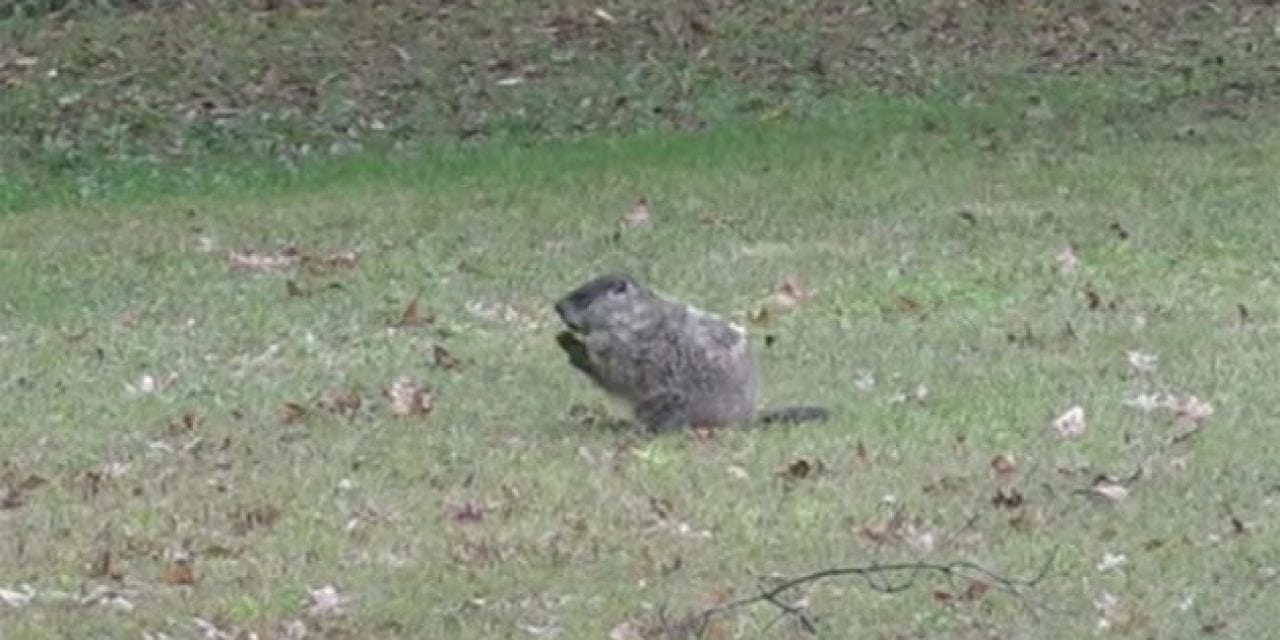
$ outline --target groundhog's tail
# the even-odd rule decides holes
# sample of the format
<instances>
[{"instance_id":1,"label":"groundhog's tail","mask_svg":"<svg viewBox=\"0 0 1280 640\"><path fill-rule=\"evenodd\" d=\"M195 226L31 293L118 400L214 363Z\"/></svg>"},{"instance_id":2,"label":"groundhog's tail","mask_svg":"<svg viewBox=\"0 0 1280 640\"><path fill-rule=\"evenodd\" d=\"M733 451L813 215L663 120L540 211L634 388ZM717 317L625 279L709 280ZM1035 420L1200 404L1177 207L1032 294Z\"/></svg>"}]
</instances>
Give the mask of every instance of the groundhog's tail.
<instances>
[{"instance_id":1,"label":"groundhog's tail","mask_svg":"<svg viewBox=\"0 0 1280 640\"><path fill-rule=\"evenodd\" d=\"M757 418L758 422L765 424L774 424L781 423L792 424L802 422L829 419L830 411L825 408L813 406L787 406L769 409L761 412Z\"/></svg>"}]
</instances>

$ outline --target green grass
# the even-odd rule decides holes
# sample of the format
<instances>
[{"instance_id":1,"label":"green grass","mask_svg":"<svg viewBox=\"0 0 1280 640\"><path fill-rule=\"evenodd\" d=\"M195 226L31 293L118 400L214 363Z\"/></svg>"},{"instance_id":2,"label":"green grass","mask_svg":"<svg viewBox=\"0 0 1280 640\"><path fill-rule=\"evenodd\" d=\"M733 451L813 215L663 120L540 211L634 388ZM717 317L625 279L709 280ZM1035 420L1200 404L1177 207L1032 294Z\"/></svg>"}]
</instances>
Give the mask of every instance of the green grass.
<instances>
[{"instance_id":1,"label":"green grass","mask_svg":"<svg viewBox=\"0 0 1280 640\"><path fill-rule=\"evenodd\" d=\"M1057 550L1049 576L1034 592L1053 609L1037 621L999 591L949 609L935 601L936 582L886 597L855 581L826 581L808 591L810 607L828 637L1085 637L1099 621L1092 602L1108 592L1120 602L1113 635L1190 638L1221 623L1230 637L1263 637L1275 606L1277 473L1269 449L1277 321L1274 205L1280 131L1267 123L1206 123L1188 138L1173 119L1114 129L1063 119L1043 128L1016 124L1019 111L883 98L811 122L725 127L700 136L655 135L530 147L503 146L381 163L371 156L303 168L291 178L247 163L196 189L142 180L106 199L48 201L2 221L0 403L4 481L16 486L34 474L48 483L19 492L25 503L0 512L0 588L33 587L35 599L0 616L0 637L195 636L194 617L231 629L263 629L298 618L318 637L537 637L522 626L558 625L564 638L603 638L620 623L682 614L726 587L748 596L757 576L906 559L971 560L1013 577L1032 574ZM551 300L604 268L625 268L659 289L742 319L789 276L815 296L752 332L766 376L766 404L817 403L834 408L830 423L722 434L707 444L676 436L639 441L576 419L575 404L621 416L556 353ZM355 269L257 274L229 270L229 250L272 251L290 242L315 255L356 250ZM1167 444L1185 426L1123 406L1126 396L1147 389L1198 395L1217 410L1193 439ZM939 545L925 555L900 542L877 546L860 532L888 514L887 495ZM380 392L402 374L432 387L435 406L425 418L396 418ZM990 461L1001 452L1014 456L1028 527L1011 526L1015 511L994 506ZM1145 461L1145 473L1122 503L1099 506L1075 494L1100 474L1127 475ZM718 620L727 637L759 637L776 612L760 606ZM329 583L351 599L342 617L308 617L306 593ZM195 552L195 586L164 585L171 549L185 543ZM1066 441L1047 430L1051 419L1077 403L1087 410L1088 432ZM97 584L121 590L134 609L73 604ZM653 227L621 230L618 221L638 196L650 199ZM324 409L321 396L350 390L363 400L351 418ZM795 459L821 461L823 472L798 480L776 475ZM1131 376L1127 350L1159 355L1155 374ZM174 373L173 384L153 394L128 394L125 384ZM431 324L388 329L413 298ZM449 508L470 501L485 506L478 523L451 518ZM1061 275L1053 256L1072 244L1082 265ZM90 562L107 550L119 579L91 575ZM462 360L455 370L432 365L435 344ZM305 418L287 425L280 413L288 401L307 407ZM1106 553L1129 558L1118 571L1096 569ZM923 403L896 399L920 384L929 390ZM854 384L865 371L875 375L874 389ZM115 462L122 473L91 482ZM311 295L289 296L288 279ZM650 503L670 504L664 521Z\"/></svg>"}]
</instances>

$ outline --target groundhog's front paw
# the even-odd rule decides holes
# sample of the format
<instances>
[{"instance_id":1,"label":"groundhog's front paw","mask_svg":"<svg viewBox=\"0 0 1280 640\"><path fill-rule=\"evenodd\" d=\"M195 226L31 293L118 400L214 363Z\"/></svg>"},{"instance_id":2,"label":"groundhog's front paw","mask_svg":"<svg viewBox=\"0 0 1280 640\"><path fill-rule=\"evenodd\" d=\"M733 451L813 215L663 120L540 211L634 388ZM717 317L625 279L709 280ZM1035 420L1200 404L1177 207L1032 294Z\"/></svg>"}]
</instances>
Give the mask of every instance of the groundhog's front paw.
<instances>
[{"instance_id":1,"label":"groundhog's front paw","mask_svg":"<svg viewBox=\"0 0 1280 640\"><path fill-rule=\"evenodd\" d=\"M572 355L575 352L579 352L585 349L585 345L570 331L562 331L556 335L556 341L561 348Z\"/></svg>"}]
</instances>

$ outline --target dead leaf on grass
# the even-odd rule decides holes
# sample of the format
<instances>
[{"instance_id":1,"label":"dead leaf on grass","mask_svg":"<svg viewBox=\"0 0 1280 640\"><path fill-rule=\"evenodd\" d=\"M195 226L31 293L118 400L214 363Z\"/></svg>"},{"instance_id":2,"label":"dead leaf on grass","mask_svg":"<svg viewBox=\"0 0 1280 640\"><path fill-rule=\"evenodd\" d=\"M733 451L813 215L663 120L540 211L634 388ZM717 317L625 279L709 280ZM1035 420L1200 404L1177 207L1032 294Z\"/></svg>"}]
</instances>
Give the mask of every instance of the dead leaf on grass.
<instances>
[{"instance_id":1,"label":"dead leaf on grass","mask_svg":"<svg viewBox=\"0 0 1280 640\"><path fill-rule=\"evenodd\" d=\"M109 578L117 581L123 579L123 573L115 566L113 554L109 548L101 548L96 551L88 564L86 573L89 578Z\"/></svg>"},{"instance_id":2,"label":"dead leaf on grass","mask_svg":"<svg viewBox=\"0 0 1280 640\"><path fill-rule=\"evenodd\" d=\"M352 250L346 250L329 254L320 258L309 258L304 256L304 261L315 271L329 271L349 269L355 268L358 264L358 253Z\"/></svg>"},{"instance_id":3,"label":"dead leaf on grass","mask_svg":"<svg viewBox=\"0 0 1280 640\"><path fill-rule=\"evenodd\" d=\"M1120 569L1128 563L1128 558L1123 554L1114 554L1105 552L1101 561L1097 563L1096 568L1098 572L1103 573Z\"/></svg>"},{"instance_id":4,"label":"dead leaf on grass","mask_svg":"<svg viewBox=\"0 0 1280 640\"><path fill-rule=\"evenodd\" d=\"M323 392L317 402L319 407L334 414L350 418L358 412L362 405L362 400L360 396L355 390L345 389L331 389Z\"/></svg>"},{"instance_id":5,"label":"dead leaf on grass","mask_svg":"<svg viewBox=\"0 0 1280 640\"><path fill-rule=\"evenodd\" d=\"M823 472L825 468L821 460L816 459L812 461L801 458L790 463L775 473L784 479L793 480L798 480L818 475Z\"/></svg>"},{"instance_id":6,"label":"dead leaf on grass","mask_svg":"<svg viewBox=\"0 0 1280 640\"><path fill-rule=\"evenodd\" d=\"M416 383L406 375L396 379L390 387L384 390L384 395L390 402L390 408L393 414L403 417L426 415L433 409L434 394L427 388Z\"/></svg>"},{"instance_id":7,"label":"dead leaf on grass","mask_svg":"<svg viewBox=\"0 0 1280 640\"><path fill-rule=\"evenodd\" d=\"M291 402L285 402L280 408L278 412L281 420L284 424L294 424L303 420L307 414L307 409L303 406L297 403Z\"/></svg>"},{"instance_id":8,"label":"dead leaf on grass","mask_svg":"<svg viewBox=\"0 0 1280 640\"><path fill-rule=\"evenodd\" d=\"M622 219L623 226L629 228L634 228L652 225L652 217L647 198L640 197L633 205L630 211L625 214Z\"/></svg>"},{"instance_id":9,"label":"dead leaf on grass","mask_svg":"<svg viewBox=\"0 0 1280 640\"><path fill-rule=\"evenodd\" d=\"M804 290L794 277L787 277L779 285L773 295L772 300L774 304L783 309L792 309L813 297L815 292L811 290Z\"/></svg>"},{"instance_id":10,"label":"dead leaf on grass","mask_svg":"<svg viewBox=\"0 0 1280 640\"><path fill-rule=\"evenodd\" d=\"M391 324L392 327L403 328L433 323L435 319L434 313L428 312L424 313L419 310L418 299L416 296L407 303L400 315L399 319Z\"/></svg>"},{"instance_id":11,"label":"dead leaf on grass","mask_svg":"<svg viewBox=\"0 0 1280 640\"><path fill-rule=\"evenodd\" d=\"M148 394L162 391L170 386L178 377L177 373L171 371L163 377L158 378L150 374L143 374L136 383L126 383L126 391L132 394Z\"/></svg>"},{"instance_id":12,"label":"dead leaf on grass","mask_svg":"<svg viewBox=\"0 0 1280 640\"><path fill-rule=\"evenodd\" d=\"M187 558L178 558L167 565L162 574L161 578L161 582L166 585L173 586L187 586L195 584L195 576L193 563L191 559Z\"/></svg>"},{"instance_id":13,"label":"dead leaf on grass","mask_svg":"<svg viewBox=\"0 0 1280 640\"><path fill-rule=\"evenodd\" d=\"M1136 373L1147 374L1154 372L1158 361L1158 356L1134 350L1126 351L1127 360L1130 366Z\"/></svg>"},{"instance_id":14,"label":"dead leaf on grass","mask_svg":"<svg viewBox=\"0 0 1280 640\"><path fill-rule=\"evenodd\" d=\"M9 606L15 608L20 608L29 604L38 593L28 584L22 584L19 590L13 590L4 588L0 588L0 601Z\"/></svg>"},{"instance_id":15,"label":"dead leaf on grass","mask_svg":"<svg viewBox=\"0 0 1280 640\"><path fill-rule=\"evenodd\" d=\"M435 366L447 370L454 370L460 367L460 361L451 354L446 348L439 344L434 344L432 348L432 355Z\"/></svg>"},{"instance_id":16,"label":"dead leaf on grass","mask_svg":"<svg viewBox=\"0 0 1280 640\"><path fill-rule=\"evenodd\" d=\"M1174 400L1172 407L1176 417L1190 421L1198 425L1199 424L1214 414L1214 407L1209 403L1201 400L1193 394Z\"/></svg>"},{"instance_id":17,"label":"dead leaf on grass","mask_svg":"<svg viewBox=\"0 0 1280 640\"><path fill-rule=\"evenodd\" d=\"M308 614L315 616L337 616L343 614L345 605L349 603L349 598L341 593L332 585L327 585L318 589L309 590L308 599Z\"/></svg>"},{"instance_id":18,"label":"dead leaf on grass","mask_svg":"<svg viewBox=\"0 0 1280 640\"><path fill-rule=\"evenodd\" d=\"M267 254L259 253L253 250L233 251L229 252L227 261L230 268L234 270L257 272L273 272L291 269L299 265L303 259L303 254L296 246L290 245L273 254Z\"/></svg>"},{"instance_id":19,"label":"dead leaf on grass","mask_svg":"<svg viewBox=\"0 0 1280 640\"><path fill-rule=\"evenodd\" d=\"M248 507L238 507L229 514L231 530L235 535L242 536L246 535L252 530L272 527L281 515L281 510L273 505L267 504L260 504Z\"/></svg>"},{"instance_id":20,"label":"dead leaf on grass","mask_svg":"<svg viewBox=\"0 0 1280 640\"><path fill-rule=\"evenodd\" d=\"M993 458L991 462L991 467L997 481L1003 483L1009 483L1018 469L1013 455L1009 453L1001 453Z\"/></svg>"},{"instance_id":21,"label":"dead leaf on grass","mask_svg":"<svg viewBox=\"0 0 1280 640\"><path fill-rule=\"evenodd\" d=\"M1087 428L1084 409L1081 406L1077 405L1072 407L1052 421L1052 426L1058 435L1064 438L1075 438L1084 434Z\"/></svg>"},{"instance_id":22,"label":"dead leaf on grass","mask_svg":"<svg viewBox=\"0 0 1280 640\"><path fill-rule=\"evenodd\" d=\"M1128 488L1121 484L1105 480L1096 483L1088 490L1084 493L1089 497L1100 502L1112 504L1118 503L1127 500L1130 494Z\"/></svg>"},{"instance_id":23,"label":"dead leaf on grass","mask_svg":"<svg viewBox=\"0 0 1280 640\"><path fill-rule=\"evenodd\" d=\"M1066 246L1059 251L1055 256L1055 260L1059 273L1066 275L1073 273L1080 265L1080 261L1071 246Z\"/></svg>"},{"instance_id":24,"label":"dead leaf on grass","mask_svg":"<svg viewBox=\"0 0 1280 640\"><path fill-rule=\"evenodd\" d=\"M469 500L459 503L451 504L446 507L446 513L450 520L457 522L480 522L484 517L488 510L486 506L480 504Z\"/></svg>"}]
</instances>

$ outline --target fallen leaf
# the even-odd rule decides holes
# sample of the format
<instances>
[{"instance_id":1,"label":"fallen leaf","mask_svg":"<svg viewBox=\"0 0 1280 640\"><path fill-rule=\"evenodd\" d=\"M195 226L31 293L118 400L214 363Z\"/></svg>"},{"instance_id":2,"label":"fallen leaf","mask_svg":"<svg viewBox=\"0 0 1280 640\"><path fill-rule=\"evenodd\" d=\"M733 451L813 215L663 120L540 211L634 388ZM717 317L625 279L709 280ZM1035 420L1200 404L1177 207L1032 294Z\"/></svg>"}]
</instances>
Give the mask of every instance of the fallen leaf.
<instances>
[{"instance_id":1,"label":"fallen leaf","mask_svg":"<svg viewBox=\"0 0 1280 640\"><path fill-rule=\"evenodd\" d=\"M279 518L282 512L279 508L269 504L261 504L248 507L238 507L229 514L231 530L235 535L243 536L256 529L271 527Z\"/></svg>"},{"instance_id":2,"label":"fallen leaf","mask_svg":"<svg viewBox=\"0 0 1280 640\"><path fill-rule=\"evenodd\" d=\"M29 585L23 584L20 591L0 588L0 600L10 607L19 608L28 605L35 596L37 592Z\"/></svg>"},{"instance_id":3,"label":"fallen leaf","mask_svg":"<svg viewBox=\"0 0 1280 640\"><path fill-rule=\"evenodd\" d=\"M625 227L632 228L652 225L652 218L650 209L648 205L647 199L642 197L635 202L630 211L623 215L622 222Z\"/></svg>"},{"instance_id":4,"label":"fallen leaf","mask_svg":"<svg viewBox=\"0 0 1280 640\"><path fill-rule=\"evenodd\" d=\"M1155 371L1158 360L1157 355L1145 353L1138 351L1128 351L1126 355L1129 365L1135 372L1142 373L1151 373Z\"/></svg>"},{"instance_id":5,"label":"fallen leaf","mask_svg":"<svg viewBox=\"0 0 1280 640\"><path fill-rule=\"evenodd\" d=\"M281 421L287 424L294 424L304 419L307 413L307 409L301 405L293 402L285 402L282 406L279 412Z\"/></svg>"},{"instance_id":6,"label":"fallen leaf","mask_svg":"<svg viewBox=\"0 0 1280 640\"><path fill-rule=\"evenodd\" d=\"M460 366L460 362L444 347L438 344L434 344L432 348L432 355L435 366L448 370L452 370L456 369Z\"/></svg>"},{"instance_id":7,"label":"fallen leaf","mask_svg":"<svg viewBox=\"0 0 1280 640\"><path fill-rule=\"evenodd\" d=\"M783 309L792 309L812 297L814 292L802 289L795 279L788 277L780 283L773 295L772 300L774 304Z\"/></svg>"},{"instance_id":8,"label":"fallen leaf","mask_svg":"<svg viewBox=\"0 0 1280 640\"><path fill-rule=\"evenodd\" d=\"M391 387L385 390L384 395L391 401L390 408L394 414L402 417L426 415L433 407L434 396L428 389L415 383L405 375L395 380Z\"/></svg>"},{"instance_id":9,"label":"fallen leaf","mask_svg":"<svg viewBox=\"0 0 1280 640\"><path fill-rule=\"evenodd\" d=\"M362 405L362 399L355 390L339 390L331 389L322 393L317 403L320 408L335 414L353 417Z\"/></svg>"},{"instance_id":10,"label":"fallen leaf","mask_svg":"<svg viewBox=\"0 0 1280 640\"><path fill-rule=\"evenodd\" d=\"M434 315L430 313L423 314L419 311L418 300L415 296L405 307L402 312L398 321L392 326L401 327L408 327L434 322Z\"/></svg>"},{"instance_id":11,"label":"fallen leaf","mask_svg":"<svg viewBox=\"0 0 1280 640\"><path fill-rule=\"evenodd\" d=\"M328 270L351 269L356 267L358 263L358 254L354 251L349 250L330 254L313 262L313 264Z\"/></svg>"},{"instance_id":12,"label":"fallen leaf","mask_svg":"<svg viewBox=\"0 0 1280 640\"><path fill-rule=\"evenodd\" d=\"M110 549L104 548L97 551L90 562L88 563L87 576L91 578L110 578L115 580L119 580L124 576L121 572L114 568L113 556Z\"/></svg>"},{"instance_id":13,"label":"fallen leaf","mask_svg":"<svg viewBox=\"0 0 1280 640\"><path fill-rule=\"evenodd\" d=\"M1128 562L1128 558L1123 554L1114 554L1106 552L1101 560L1096 566L1097 571L1102 572L1106 572L1115 570L1125 566Z\"/></svg>"},{"instance_id":14,"label":"fallen leaf","mask_svg":"<svg viewBox=\"0 0 1280 640\"><path fill-rule=\"evenodd\" d=\"M472 501L465 501L460 504L452 504L446 507L446 513L450 520L457 522L477 522L483 519L487 510L484 506Z\"/></svg>"},{"instance_id":15,"label":"fallen leaf","mask_svg":"<svg viewBox=\"0 0 1280 640\"><path fill-rule=\"evenodd\" d=\"M821 473L824 468L823 464L819 459L812 462L802 458L794 461L788 464L775 474L787 479L797 480Z\"/></svg>"},{"instance_id":16,"label":"fallen leaf","mask_svg":"<svg viewBox=\"0 0 1280 640\"><path fill-rule=\"evenodd\" d=\"M1024 504L1023 496L1015 489L1011 489L1007 491L1000 488L992 499L992 504L998 508L1011 509L1016 509L1020 507Z\"/></svg>"},{"instance_id":17,"label":"fallen leaf","mask_svg":"<svg viewBox=\"0 0 1280 640\"><path fill-rule=\"evenodd\" d=\"M1117 503L1126 500L1129 496L1129 490L1124 486L1120 484L1107 481L1102 481L1097 483L1087 491L1087 495L1096 499L1109 503Z\"/></svg>"},{"instance_id":18,"label":"fallen leaf","mask_svg":"<svg viewBox=\"0 0 1280 640\"><path fill-rule=\"evenodd\" d=\"M1067 246L1062 249L1056 254L1055 259L1059 272L1064 275L1072 273L1079 267L1080 261L1071 246Z\"/></svg>"},{"instance_id":19,"label":"fallen leaf","mask_svg":"<svg viewBox=\"0 0 1280 640\"><path fill-rule=\"evenodd\" d=\"M343 614L343 607L349 602L349 598L339 593L337 589L331 585L327 585L318 589L309 590L308 613L313 616L334 616Z\"/></svg>"},{"instance_id":20,"label":"fallen leaf","mask_svg":"<svg viewBox=\"0 0 1280 640\"><path fill-rule=\"evenodd\" d=\"M179 559L170 563L164 570L161 577L161 583L171 586L179 586L192 585L195 581L195 577L193 564L190 559Z\"/></svg>"},{"instance_id":21,"label":"fallen leaf","mask_svg":"<svg viewBox=\"0 0 1280 640\"><path fill-rule=\"evenodd\" d=\"M178 376L176 372L171 372L163 378L157 378L150 374L145 374L140 377L137 383L126 383L126 391L133 394L148 394L162 391L174 382Z\"/></svg>"},{"instance_id":22,"label":"fallen leaf","mask_svg":"<svg viewBox=\"0 0 1280 640\"><path fill-rule=\"evenodd\" d=\"M0 497L0 510L10 510L19 508L26 504L25 496L21 492L14 488L8 488L4 490L4 495Z\"/></svg>"},{"instance_id":23,"label":"fallen leaf","mask_svg":"<svg viewBox=\"0 0 1280 640\"><path fill-rule=\"evenodd\" d=\"M1013 455L1008 453L1001 453L993 458L991 462L991 467L997 480L1002 483L1008 483L1017 471L1017 466Z\"/></svg>"},{"instance_id":24,"label":"fallen leaf","mask_svg":"<svg viewBox=\"0 0 1280 640\"><path fill-rule=\"evenodd\" d=\"M963 600L972 601L979 599L990 590L990 584L981 580L971 580L969 584L966 588L961 597Z\"/></svg>"},{"instance_id":25,"label":"fallen leaf","mask_svg":"<svg viewBox=\"0 0 1280 640\"><path fill-rule=\"evenodd\" d=\"M1077 405L1072 407L1054 420L1052 424L1055 431L1063 438L1073 438L1078 437L1084 434L1087 428L1084 410L1081 406Z\"/></svg>"},{"instance_id":26,"label":"fallen leaf","mask_svg":"<svg viewBox=\"0 0 1280 640\"><path fill-rule=\"evenodd\" d=\"M1158 408L1169 406L1169 399L1165 394L1159 393L1148 393L1129 397L1122 401L1123 405L1148 413Z\"/></svg>"},{"instance_id":27,"label":"fallen leaf","mask_svg":"<svg viewBox=\"0 0 1280 640\"><path fill-rule=\"evenodd\" d=\"M1201 400L1192 394L1175 401L1172 407L1176 416L1198 424L1214 414L1214 407L1209 403Z\"/></svg>"},{"instance_id":28,"label":"fallen leaf","mask_svg":"<svg viewBox=\"0 0 1280 640\"><path fill-rule=\"evenodd\" d=\"M268 272L292 269L301 263L303 257L300 251L294 246L288 246L274 254L263 254L250 250L230 252L228 256L228 265L234 270L262 272Z\"/></svg>"}]
</instances>

